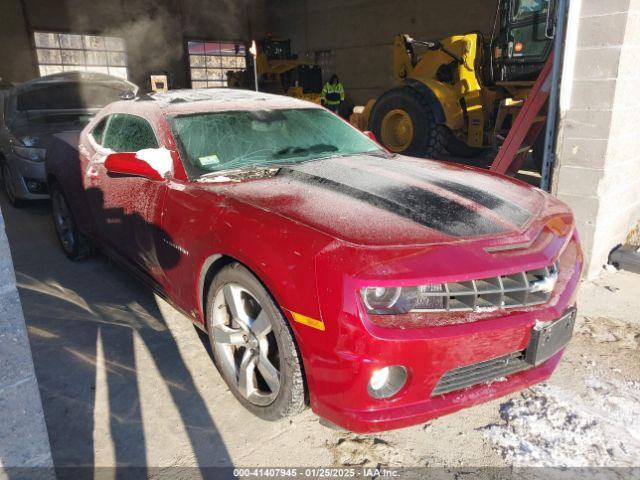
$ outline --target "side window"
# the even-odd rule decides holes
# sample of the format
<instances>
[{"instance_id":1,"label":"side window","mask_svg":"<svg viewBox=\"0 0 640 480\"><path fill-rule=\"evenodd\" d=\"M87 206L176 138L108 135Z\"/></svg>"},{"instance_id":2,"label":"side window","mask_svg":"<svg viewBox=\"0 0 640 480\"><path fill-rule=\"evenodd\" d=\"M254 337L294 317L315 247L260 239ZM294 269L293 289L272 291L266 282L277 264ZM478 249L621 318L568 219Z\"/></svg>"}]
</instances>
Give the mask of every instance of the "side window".
<instances>
[{"instance_id":1,"label":"side window","mask_svg":"<svg viewBox=\"0 0 640 480\"><path fill-rule=\"evenodd\" d=\"M513 21L521 21L534 16L546 16L549 0L515 0L515 5L513 16Z\"/></svg>"},{"instance_id":2,"label":"side window","mask_svg":"<svg viewBox=\"0 0 640 480\"><path fill-rule=\"evenodd\" d=\"M153 130L150 124L142 118L134 115L124 114L116 114L111 116L107 129L104 135L103 147L108 148L116 152L136 152L143 149L152 148L158 148L158 144Z\"/></svg>"},{"instance_id":3,"label":"side window","mask_svg":"<svg viewBox=\"0 0 640 480\"><path fill-rule=\"evenodd\" d=\"M94 140L98 145L102 145L106 125L109 117L105 117L95 126L91 132L91 136L92 136Z\"/></svg>"}]
</instances>

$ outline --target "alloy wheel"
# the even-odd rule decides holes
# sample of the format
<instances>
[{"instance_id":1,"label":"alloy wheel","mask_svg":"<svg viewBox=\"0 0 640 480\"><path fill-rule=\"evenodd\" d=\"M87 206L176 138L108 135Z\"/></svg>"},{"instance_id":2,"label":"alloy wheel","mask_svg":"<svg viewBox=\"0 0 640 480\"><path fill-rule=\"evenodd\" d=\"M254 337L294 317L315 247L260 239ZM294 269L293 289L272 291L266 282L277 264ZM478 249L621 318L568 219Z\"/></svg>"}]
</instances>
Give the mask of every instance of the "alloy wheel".
<instances>
[{"instance_id":1,"label":"alloy wheel","mask_svg":"<svg viewBox=\"0 0 640 480\"><path fill-rule=\"evenodd\" d=\"M213 342L219 354L220 366L242 396L254 405L265 406L271 404L276 398L280 389L280 357L276 339L268 312L248 289L236 283L227 283L222 286L215 295L212 323Z\"/></svg>"}]
</instances>

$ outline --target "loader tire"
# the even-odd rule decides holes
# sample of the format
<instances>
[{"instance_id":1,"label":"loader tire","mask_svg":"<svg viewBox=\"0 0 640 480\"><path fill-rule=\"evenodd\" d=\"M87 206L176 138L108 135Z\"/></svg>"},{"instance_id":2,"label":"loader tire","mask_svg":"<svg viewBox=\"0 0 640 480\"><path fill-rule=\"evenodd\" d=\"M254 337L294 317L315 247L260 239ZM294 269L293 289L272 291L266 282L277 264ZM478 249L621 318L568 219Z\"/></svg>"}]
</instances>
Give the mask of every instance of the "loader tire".
<instances>
[{"instance_id":1,"label":"loader tire","mask_svg":"<svg viewBox=\"0 0 640 480\"><path fill-rule=\"evenodd\" d=\"M538 172L542 173L543 162L544 160L544 155L545 137L546 129L543 129L533 145L531 154L533 162Z\"/></svg>"},{"instance_id":2,"label":"loader tire","mask_svg":"<svg viewBox=\"0 0 640 480\"><path fill-rule=\"evenodd\" d=\"M446 146L450 131L445 127L436 123L434 114L426 98L418 91L408 86L391 89L381 96L375 103L372 109L369 122L369 128L386 148L393 152L416 157L439 158L446 153Z\"/></svg>"},{"instance_id":3,"label":"loader tire","mask_svg":"<svg viewBox=\"0 0 640 480\"><path fill-rule=\"evenodd\" d=\"M451 134L448 139L446 145L446 149L449 154L455 157L462 158L468 158L470 159L477 158L486 153L486 149L475 147L468 146L465 142L455 137L455 135Z\"/></svg>"}]
</instances>

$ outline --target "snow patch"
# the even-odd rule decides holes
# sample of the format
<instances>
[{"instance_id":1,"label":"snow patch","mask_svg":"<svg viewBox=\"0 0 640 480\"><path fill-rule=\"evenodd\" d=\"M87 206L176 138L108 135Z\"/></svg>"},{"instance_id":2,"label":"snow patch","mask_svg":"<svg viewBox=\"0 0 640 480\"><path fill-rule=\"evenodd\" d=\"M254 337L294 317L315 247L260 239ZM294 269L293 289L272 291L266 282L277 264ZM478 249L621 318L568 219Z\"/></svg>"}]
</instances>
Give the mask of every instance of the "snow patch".
<instances>
[{"instance_id":1,"label":"snow patch","mask_svg":"<svg viewBox=\"0 0 640 480\"><path fill-rule=\"evenodd\" d=\"M474 310L474 312L479 313L485 313L497 311L499 308L496 306L490 306L488 307L476 307Z\"/></svg>"},{"instance_id":2,"label":"snow patch","mask_svg":"<svg viewBox=\"0 0 640 480\"><path fill-rule=\"evenodd\" d=\"M233 181L230 177L222 175L218 176L212 177L206 177L198 180L199 182L206 183L216 183L229 182Z\"/></svg>"},{"instance_id":3,"label":"snow patch","mask_svg":"<svg viewBox=\"0 0 640 480\"><path fill-rule=\"evenodd\" d=\"M505 424L490 425L481 429L514 467L538 466L559 467L621 467L636 466L640 455L640 382L608 382L593 378L586 381L586 394L579 397L573 393L554 386L541 385L522 392L520 397L501 404L500 413Z\"/></svg>"},{"instance_id":4,"label":"snow patch","mask_svg":"<svg viewBox=\"0 0 640 480\"><path fill-rule=\"evenodd\" d=\"M145 149L141 150L136 153L136 158L144 161L150 165L154 170L164 178L173 173L173 159L169 150L165 148L152 148L150 149Z\"/></svg>"}]
</instances>

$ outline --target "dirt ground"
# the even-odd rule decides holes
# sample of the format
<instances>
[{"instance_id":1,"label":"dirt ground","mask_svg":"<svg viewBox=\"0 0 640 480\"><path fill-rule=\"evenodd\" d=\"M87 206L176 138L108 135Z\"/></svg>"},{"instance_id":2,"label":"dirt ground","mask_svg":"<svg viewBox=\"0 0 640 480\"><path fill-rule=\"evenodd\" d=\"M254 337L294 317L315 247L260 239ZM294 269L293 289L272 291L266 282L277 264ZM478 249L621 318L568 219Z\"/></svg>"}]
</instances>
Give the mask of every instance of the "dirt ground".
<instances>
[{"instance_id":1,"label":"dirt ground","mask_svg":"<svg viewBox=\"0 0 640 480\"><path fill-rule=\"evenodd\" d=\"M81 262L68 262L57 245L47 205L42 204L15 210L2 201L4 215L56 465L111 466L115 465L184 466L446 466L450 467L532 465L619 466L640 465L640 276L624 272L604 273L598 281L582 283L580 294L580 312L576 333L558 370L547 384L421 425L373 436L356 435L324 428L309 410L289 421L268 424L248 414L231 395L211 362L204 340L185 318L101 255Z\"/></svg>"}]
</instances>

